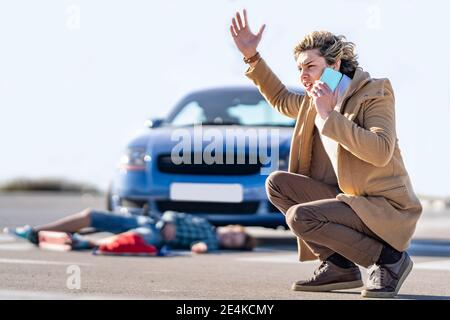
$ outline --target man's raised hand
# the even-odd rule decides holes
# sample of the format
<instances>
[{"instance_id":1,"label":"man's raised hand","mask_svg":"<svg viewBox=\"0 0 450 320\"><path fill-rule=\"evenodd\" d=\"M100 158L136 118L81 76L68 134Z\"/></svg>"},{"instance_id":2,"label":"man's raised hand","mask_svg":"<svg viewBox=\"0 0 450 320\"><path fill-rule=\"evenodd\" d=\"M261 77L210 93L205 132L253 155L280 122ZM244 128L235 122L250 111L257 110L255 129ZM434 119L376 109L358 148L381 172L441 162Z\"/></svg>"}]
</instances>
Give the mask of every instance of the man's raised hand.
<instances>
[{"instance_id":1,"label":"man's raised hand","mask_svg":"<svg viewBox=\"0 0 450 320\"><path fill-rule=\"evenodd\" d=\"M245 9L243 11L244 17L244 21L242 21L241 16L239 12L236 13L236 17L232 18L232 24L230 27L230 31L234 41L237 47L242 54L247 58L254 56L257 52L257 48L262 36L263 32L265 28L265 24L262 26L257 34L253 34L250 29L248 22L247 13Z\"/></svg>"}]
</instances>

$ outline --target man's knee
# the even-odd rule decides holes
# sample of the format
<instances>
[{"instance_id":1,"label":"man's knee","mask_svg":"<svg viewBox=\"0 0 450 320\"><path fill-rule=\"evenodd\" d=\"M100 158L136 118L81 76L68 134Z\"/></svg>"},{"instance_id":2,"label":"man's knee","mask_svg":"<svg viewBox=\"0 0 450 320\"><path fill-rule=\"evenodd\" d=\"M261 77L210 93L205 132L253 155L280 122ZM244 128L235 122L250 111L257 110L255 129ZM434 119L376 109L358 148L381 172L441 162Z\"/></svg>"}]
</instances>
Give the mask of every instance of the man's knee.
<instances>
[{"instance_id":1,"label":"man's knee","mask_svg":"<svg viewBox=\"0 0 450 320\"><path fill-rule=\"evenodd\" d=\"M266 192L269 197L269 199L272 195L274 190L277 190L279 185L283 183L284 178L288 173L284 171L279 171L279 170L271 173L267 178L265 182L265 184Z\"/></svg>"},{"instance_id":2,"label":"man's knee","mask_svg":"<svg viewBox=\"0 0 450 320\"><path fill-rule=\"evenodd\" d=\"M303 236L308 233L312 231L317 224L318 220L315 217L314 213L312 209L306 205L295 205L287 210L286 215L286 223L295 234L299 236Z\"/></svg>"}]
</instances>

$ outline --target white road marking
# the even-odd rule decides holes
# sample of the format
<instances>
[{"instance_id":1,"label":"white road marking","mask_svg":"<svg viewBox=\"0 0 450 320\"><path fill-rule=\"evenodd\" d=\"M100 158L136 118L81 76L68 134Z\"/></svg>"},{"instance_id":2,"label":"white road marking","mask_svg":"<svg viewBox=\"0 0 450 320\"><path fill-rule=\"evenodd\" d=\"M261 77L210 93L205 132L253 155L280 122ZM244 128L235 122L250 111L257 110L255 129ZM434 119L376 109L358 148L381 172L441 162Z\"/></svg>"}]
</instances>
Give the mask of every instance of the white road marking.
<instances>
[{"instance_id":1,"label":"white road marking","mask_svg":"<svg viewBox=\"0 0 450 320\"><path fill-rule=\"evenodd\" d=\"M436 260L434 261L433 261L417 263L414 265L414 269L423 270L437 270L450 271L450 260Z\"/></svg>"},{"instance_id":2,"label":"white road marking","mask_svg":"<svg viewBox=\"0 0 450 320\"><path fill-rule=\"evenodd\" d=\"M287 263L298 264L299 262L297 253L292 253L294 254L275 255L259 256L253 257L237 258L237 260L242 261L251 262L262 263L260 262L277 263ZM317 261L307 261L302 263L306 263L315 264L319 262Z\"/></svg>"},{"instance_id":3,"label":"white road marking","mask_svg":"<svg viewBox=\"0 0 450 320\"><path fill-rule=\"evenodd\" d=\"M8 234L0 234L0 250L3 251L26 251L35 248L35 246L29 242L23 239L18 239L18 238Z\"/></svg>"},{"instance_id":4,"label":"white road marking","mask_svg":"<svg viewBox=\"0 0 450 320\"><path fill-rule=\"evenodd\" d=\"M13 236L6 234L1 234L0 232L0 243L9 242L13 242L17 240L18 239Z\"/></svg>"},{"instance_id":5,"label":"white road marking","mask_svg":"<svg viewBox=\"0 0 450 320\"><path fill-rule=\"evenodd\" d=\"M4 243L0 244L0 250L5 251L27 251L35 248L37 247L30 243L12 242L14 243Z\"/></svg>"},{"instance_id":6,"label":"white road marking","mask_svg":"<svg viewBox=\"0 0 450 320\"><path fill-rule=\"evenodd\" d=\"M7 290L0 290L0 300L63 300L113 300L117 299L124 300L129 299L131 297L113 296L100 296L90 295L76 294L72 294L53 292L31 291ZM134 297L130 299L136 299Z\"/></svg>"},{"instance_id":7,"label":"white road marking","mask_svg":"<svg viewBox=\"0 0 450 320\"><path fill-rule=\"evenodd\" d=\"M63 266L70 265L89 266L93 265L88 263L70 262L50 261L42 260L37 260L17 259L12 259L0 258L0 263L7 264L20 264L41 265L65 265Z\"/></svg>"},{"instance_id":8,"label":"white road marking","mask_svg":"<svg viewBox=\"0 0 450 320\"><path fill-rule=\"evenodd\" d=\"M272 255L251 257L237 258L237 260L241 261L257 263L261 263L292 264L297 264L299 263L297 254L287 254L283 255ZM443 260L437 260L426 262L414 263L414 270L437 270L450 271L450 259L445 259L447 260L441 259ZM304 261L306 262L301 262L301 264L317 264L319 261Z\"/></svg>"}]
</instances>

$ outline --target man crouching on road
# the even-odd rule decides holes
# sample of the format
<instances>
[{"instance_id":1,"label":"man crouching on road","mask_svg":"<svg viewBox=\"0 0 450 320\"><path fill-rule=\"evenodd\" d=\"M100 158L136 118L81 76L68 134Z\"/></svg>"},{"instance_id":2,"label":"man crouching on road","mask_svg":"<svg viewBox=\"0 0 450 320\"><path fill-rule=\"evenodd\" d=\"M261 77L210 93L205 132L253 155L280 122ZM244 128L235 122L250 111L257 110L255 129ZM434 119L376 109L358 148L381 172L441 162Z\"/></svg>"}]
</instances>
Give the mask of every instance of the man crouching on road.
<instances>
[{"instance_id":1,"label":"man crouching on road","mask_svg":"<svg viewBox=\"0 0 450 320\"><path fill-rule=\"evenodd\" d=\"M271 174L265 182L269 200L285 214L287 223L298 239L300 261L320 259L322 263L310 279L295 282L292 290L305 291L325 291L363 287L361 273L356 264L371 269L367 285L361 294L365 297L395 297L414 264L406 252L422 210L421 204L414 191L400 152L396 131L394 93L389 79L372 79L369 73L359 67L353 43L346 41L345 36L338 36L326 31L315 31L307 35L295 46L294 55L299 73L299 79L305 88L306 94L291 93L272 71L257 50L265 26L255 35L250 30L245 9L243 20L238 12L230 27L233 40L249 65L246 76L251 79L272 107L285 116L296 119L290 153L289 172L278 171ZM328 81L333 90L328 85L322 75L336 75L335 81Z\"/></svg>"}]
</instances>

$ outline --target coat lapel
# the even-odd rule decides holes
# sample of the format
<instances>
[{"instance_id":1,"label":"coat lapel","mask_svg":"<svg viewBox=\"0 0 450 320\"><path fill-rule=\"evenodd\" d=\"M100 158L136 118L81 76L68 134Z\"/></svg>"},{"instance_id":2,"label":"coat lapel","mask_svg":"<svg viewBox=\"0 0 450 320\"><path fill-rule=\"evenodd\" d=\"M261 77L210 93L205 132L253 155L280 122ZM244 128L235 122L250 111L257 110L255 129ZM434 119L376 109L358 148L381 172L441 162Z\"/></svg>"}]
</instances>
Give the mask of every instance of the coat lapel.
<instances>
[{"instance_id":1,"label":"coat lapel","mask_svg":"<svg viewBox=\"0 0 450 320\"><path fill-rule=\"evenodd\" d=\"M357 68L350 84L350 86L338 106L341 113L349 119L354 120L359 111L361 104L359 101L351 104L347 103L349 99L368 83L369 83L371 79L369 73L362 70L362 68Z\"/></svg>"}]
</instances>

